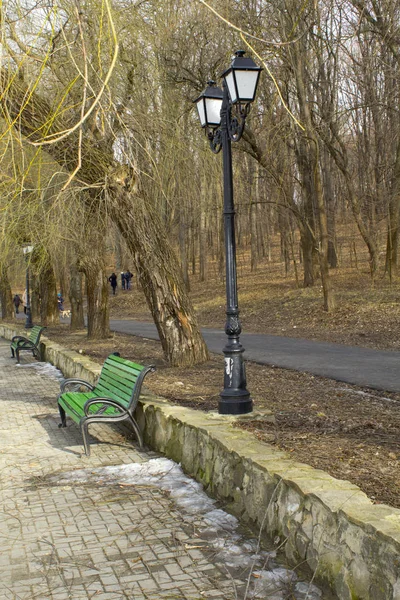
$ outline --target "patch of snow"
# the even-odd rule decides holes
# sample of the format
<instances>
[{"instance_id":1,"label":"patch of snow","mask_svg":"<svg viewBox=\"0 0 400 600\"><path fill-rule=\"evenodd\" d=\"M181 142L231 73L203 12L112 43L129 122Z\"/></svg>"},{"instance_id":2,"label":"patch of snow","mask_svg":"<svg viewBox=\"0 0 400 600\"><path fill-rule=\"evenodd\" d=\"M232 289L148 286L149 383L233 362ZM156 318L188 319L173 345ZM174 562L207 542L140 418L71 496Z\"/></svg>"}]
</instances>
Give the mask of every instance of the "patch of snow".
<instances>
[{"instance_id":1,"label":"patch of snow","mask_svg":"<svg viewBox=\"0 0 400 600\"><path fill-rule=\"evenodd\" d=\"M322 591L313 584L311 583L297 582L294 588L294 592L296 600L318 600L322 599Z\"/></svg>"},{"instance_id":2,"label":"patch of snow","mask_svg":"<svg viewBox=\"0 0 400 600\"><path fill-rule=\"evenodd\" d=\"M226 531L233 531L237 528L238 524L238 520L233 516L220 509L213 509L208 512L204 515L203 519L206 524L210 525L214 525L216 528L225 530Z\"/></svg>"},{"instance_id":3,"label":"patch of snow","mask_svg":"<svg viewBox=\"0 0 400 600\"><path fill-rule=\"evenodd\" d=\"M55 367L49 363L45 362L34 362L26 364L22 364L16 365L20 368L25 369L34 369L40 374L55 380L60 381L65 378L64 377L60 370Z\"/></svg>"}]
</instances>

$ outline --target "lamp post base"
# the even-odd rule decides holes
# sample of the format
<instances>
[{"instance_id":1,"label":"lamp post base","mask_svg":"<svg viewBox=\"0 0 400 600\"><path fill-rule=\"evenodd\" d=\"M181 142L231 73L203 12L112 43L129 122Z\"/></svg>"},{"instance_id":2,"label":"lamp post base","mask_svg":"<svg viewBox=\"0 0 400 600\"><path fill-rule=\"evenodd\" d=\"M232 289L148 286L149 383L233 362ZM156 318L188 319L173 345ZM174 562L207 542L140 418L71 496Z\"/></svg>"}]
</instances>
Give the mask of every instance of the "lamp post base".
<instances>
[{"instance_id":1,"label":"lamp post base","mask_svg":"<svg viewBox=\"0 0 400 600\"><path fill-rule=\"evenodd\" d=\"M246 390L237 390L237 392L228 389L221 392L218 407L219 414L232 415L238 415L247 414L253 411L253 401L250 397L250 393Z\"/></svg>"},{"instance_id":2,"label":"lamp post base","mask_svg":"<svg viewBox=\"0 0 400 600\"><path fill-rule=\"evenodd\" d=\"M221 391L218 409L219 414L226 414L237 415L250 413L253 409L253 402L247 389L245 366L243 359L244 350L239 340L239 334L228 335L228 342L223 351L225 357L224 361L225 365L224 374L224 389Z\"/></svg>"}]
</instances>

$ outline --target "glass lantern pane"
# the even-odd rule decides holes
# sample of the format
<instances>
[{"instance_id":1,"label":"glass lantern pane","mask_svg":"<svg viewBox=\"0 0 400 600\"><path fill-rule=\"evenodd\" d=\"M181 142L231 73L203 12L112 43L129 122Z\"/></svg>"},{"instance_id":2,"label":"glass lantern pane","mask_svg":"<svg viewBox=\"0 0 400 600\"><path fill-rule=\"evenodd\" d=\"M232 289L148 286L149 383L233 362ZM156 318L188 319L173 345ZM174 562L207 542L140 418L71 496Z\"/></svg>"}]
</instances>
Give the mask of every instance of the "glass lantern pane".
<instances>
[{"instance_id":1,"label":"glass lantern pane","mask_svg":"<svg viewBox=\"0 0 400 600\"><path fill-rule=\"evenodd\" d=\"M236 80L238 91L239 101L253 101L255 95L255 91L260 71L256 70L247 71L245 70L236 70Z\"/></svg>"},{"instance_id":2,"label":"glass lantern pane","mask_svg":"<svg viewBox=\"0 0 400 600\"><path fill-rule=\"evenodd\" d=\"M222 99L216 99L206 98L206 109L207 125L219 125L221 121L221 117L220 115L222 104Z\"/></svg>"},{"instance_id":3,"label":"glass lantern pane","mask_svg":"<svg viewBox=\"0 0 400 600\"><path fill-rule=\"evenodd\" d=\"M232 71L226 75L225 80L228 87L228 89L230 97L232 103L235 103L237 100L237 95L234 78L233 73L233 71Z\"/></svg>"},{"instance_id":4,"label":"glass lantern pane","mask_svg":"<svg viewBox=\"0 0 400 600\"><path fill-rule=\"evenodd\" d=\"M206 124L206 120L204 104L204 100L202 97L196 104L201 125L203 128Z\"/></svg>"}]
</instances>

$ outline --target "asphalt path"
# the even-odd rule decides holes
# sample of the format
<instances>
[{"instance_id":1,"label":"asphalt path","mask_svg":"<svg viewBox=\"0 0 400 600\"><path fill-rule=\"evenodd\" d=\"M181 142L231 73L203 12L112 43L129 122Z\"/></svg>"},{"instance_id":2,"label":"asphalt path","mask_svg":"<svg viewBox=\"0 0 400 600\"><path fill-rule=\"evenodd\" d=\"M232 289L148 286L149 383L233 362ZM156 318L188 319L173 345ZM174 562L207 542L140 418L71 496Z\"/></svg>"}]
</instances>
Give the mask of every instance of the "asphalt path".
<instances>
[{"instance_id":1,"label":"asphalt path","mask_svg":"<svg viewBox=\"0 0 400 600\"><path fill-rule=\"evenodd\" d=\"M245 349L244 359L262 364L305 372L364 387L393 392L400 392L400 352L394 351L383 351L351 346L270 335L243 333L239 338ZM130 320L113 320L109 321L111 330L155 340L159 339L155 324ZM210 352L221 354L227 338L223 330L203 328L202 333Z\"/></svg>"}]
</instances>

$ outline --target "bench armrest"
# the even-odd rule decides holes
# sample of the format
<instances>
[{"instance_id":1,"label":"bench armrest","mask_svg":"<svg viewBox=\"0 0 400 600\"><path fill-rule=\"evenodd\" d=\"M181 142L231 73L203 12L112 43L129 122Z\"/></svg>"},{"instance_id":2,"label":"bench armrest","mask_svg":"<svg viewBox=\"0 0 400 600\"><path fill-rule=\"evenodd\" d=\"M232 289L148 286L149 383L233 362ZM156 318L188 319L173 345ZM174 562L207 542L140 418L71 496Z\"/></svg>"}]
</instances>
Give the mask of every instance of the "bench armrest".
<instances>
[{"instance_id":1,"label":"bench armrest","mask_svg":"<svg viewBox=\"0 0 400 600\"><path fill-rule=\"evenodd\" d=\"M31 340L23 336L17 335L12 338L11 342L17 342L24 341L28 342Z\"/></svg>"},{"instance_id":2,"label":"bench armrest","mask_svg":"<svg viewBox=\"0 0 400 600\"><path fill-rule=\"evenodd\" d=\"M36 348L36 345L28 339L22 338L16 341L16 347L20 349L32 349Z\"/></svg>"},{"instance_id":3,"label":"bench armrest","mask_svg":"<svg viewBox=\"0 0 400 600\"><path fill-rule=\"evenodd\" d=\"M87 400L83 408L86 416L90 416L97 413L89 413L89 409L91 405L96 404L102 404L102 406L98 412L104 412L108 407L112 407L118 409L122 414L127 412L126 408L119 403L115 399L111 399L106 397L98 397L96 398L92 398ZM112 415L109 416L112 418Z\"/></svg>"},{"instance_id":4,"label":"bench armrest","mask_svg":"<svg viewBox=\"0 0 400 600\"><path fill-rule=\"evenodd\" d=\"M60 385L60 395L66 391L66 386L67 388L70 384L71 385L76 387L68 391L77 391L79 387L83 386L88 388L91 392L94 388L94 385L93 385L86 381L81 379L73 378L68 378L64 380L63 380Z\"/></svg>"}]
</instances>

